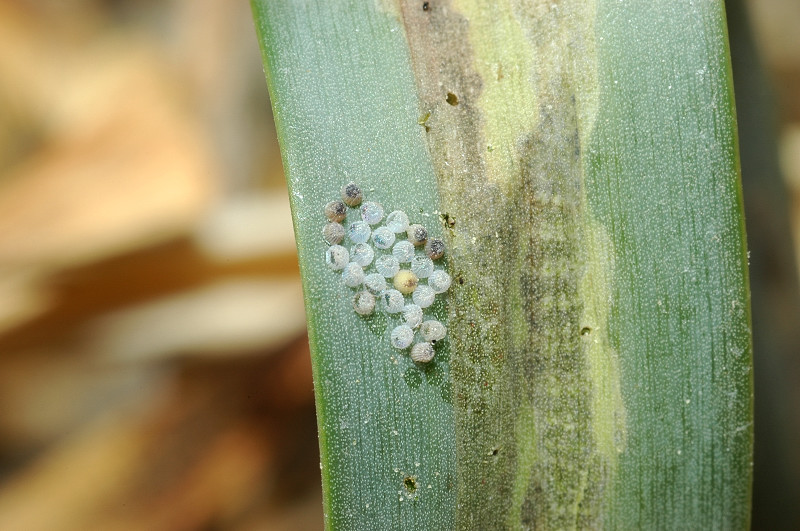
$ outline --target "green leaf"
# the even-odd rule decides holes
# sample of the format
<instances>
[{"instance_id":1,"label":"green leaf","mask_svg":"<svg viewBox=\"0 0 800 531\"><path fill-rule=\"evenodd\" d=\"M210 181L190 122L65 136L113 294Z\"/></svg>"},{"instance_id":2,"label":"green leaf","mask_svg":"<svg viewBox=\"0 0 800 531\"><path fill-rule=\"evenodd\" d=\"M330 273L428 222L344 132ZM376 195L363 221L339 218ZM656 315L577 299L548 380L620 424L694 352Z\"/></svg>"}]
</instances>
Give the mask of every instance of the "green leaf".
<instances>
[{"instance_id":1,"label":"green leaf","mask_svg":"<svg viewBox=\"0 0 800 531\"><path fill-rule=\"evenodd\" d=\"M307 308L317 398L326 522L333 529L648 528L744 528L748 526L752 443L752 394L748 288L731 83L722 3L549 2L391 2L252 0L291 197ZM456 283L431 313L449 326L448 339L437 345L435 362L421 367L389 345L388 336L398 319L381 312L365 319L352 312L352 294L324 264L323 207L351 179L388 210L401 209L448 242L447 266Z\"/></svg>"}]
</instances>

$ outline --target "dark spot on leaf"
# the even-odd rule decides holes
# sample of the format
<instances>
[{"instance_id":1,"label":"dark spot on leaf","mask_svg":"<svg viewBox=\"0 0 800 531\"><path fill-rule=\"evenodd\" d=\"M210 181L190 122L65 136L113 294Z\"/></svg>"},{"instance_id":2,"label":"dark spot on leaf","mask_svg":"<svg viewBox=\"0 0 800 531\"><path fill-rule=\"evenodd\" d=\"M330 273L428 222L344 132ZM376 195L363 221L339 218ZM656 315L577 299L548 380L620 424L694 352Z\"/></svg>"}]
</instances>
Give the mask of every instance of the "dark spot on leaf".
<instances>
[{"instance_id":1,"label":"dark spot on leaf","mask_svg":"<svg viewBox=\"0 0 800 531\"><path fill-rule=\"evenodd\" d=\"M448 213L444 213L440 214L440 219L444 226L449 229L453 229L454 228L456 223L454 218Z\"/></svg>"},{"instance_id":2,"label":"dark spot on leaf","mask_svg":"<svg viewBox=\"0 0 800 531\"><path fill-rule=\"evenodd\" d=\"M431 115L431 111L427 112L418 119L418 125L422 126L424 127L426 132L430 132L430 128L427 124L427 122Z\"/></svg>"},{"instance_id":3,"label":"dark spot on leaf","mask_svg":"<svg viewBox=\"0 0 800 531\"><path fill-rule=\"evenodd\" d=\"M405 489L410 493L414 493L417 489L417 484L415 476L406 476L403 482Z\"/></svg>"},{"instance_id":4,"label":"dark spot on leaf","mask_svg":"<svg viewBox=\"0 0 800 531\"><path fill-rule=\"evenodd\" d=\"M428 11L430 6L429 7L429 2L425 1L427 2L423 2L422 7L423 11Z\"/></svg>"},{"instance_id":5,"label":"dark spot on leaf","mask_svg":"<svg viewBox=\"0 0 800 531\"><path fill-rule=\"evenodd\" d=\"M459 100L457 96L453 93L452 92L448 92L446 98L447 103L451 105L452 106L457 106L459 102Z\"/></svg>"},{"instance_id":6,"label":"dark spot on leaf","mask_svg":"<svg viewBox=\"0 0 800 531\"><path fill-rule=\"evenodd\" d=\"M583 327L580 332L580 333L581 336L585 336L591 333L592 331L593 330L589 327Z\"/></svg>"}]
</instances>

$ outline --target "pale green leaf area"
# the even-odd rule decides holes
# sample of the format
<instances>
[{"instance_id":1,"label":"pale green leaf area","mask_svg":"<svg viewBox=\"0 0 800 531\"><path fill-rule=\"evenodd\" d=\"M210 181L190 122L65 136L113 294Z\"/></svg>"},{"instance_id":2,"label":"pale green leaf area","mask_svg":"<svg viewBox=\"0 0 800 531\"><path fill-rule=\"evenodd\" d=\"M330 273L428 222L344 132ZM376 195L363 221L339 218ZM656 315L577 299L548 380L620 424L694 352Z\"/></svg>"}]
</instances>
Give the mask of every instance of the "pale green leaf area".
<instances>
[{"instance_id":1,"label":"pale green leaf area","mask_svg":"<svg viewBox=\"0 0 800 531\"><path fill-rule=\"evenodd\" d=\"M747 528L749 518L752 435L752 392L748 288L733 104L724 17L721 2L537 1L342 2L253 0L290 192L307 305L317 399L326 523L331 529L392 529ZM388 210L403 209L449 243L447 266L456 282L434 311L451 330L431 367L417 366L387 343L394 321L382 313L364 320L351 311L352 294L324 264L323 207L351 179Z\"/></svg>"},{"instance_id":2,"label":"pale green leaf area","mask_svg":"<svg viewBox=\"0 0 800 531\"><path fill-rule=\"evenodd\" d=\"M627 449L620 456L612 523L621 528L660 526L671 528L748 528L752 463L752 368L747 272L732 87L722 4L717 2L665 3L657 10L643 3L627 6L601 3L597 18L599 82L598 113L586 157L588 198L592 211L607 230L614 245L615 273L609 329L621 359L622 393L627 412Z\"/></svg>"}]
</instances>

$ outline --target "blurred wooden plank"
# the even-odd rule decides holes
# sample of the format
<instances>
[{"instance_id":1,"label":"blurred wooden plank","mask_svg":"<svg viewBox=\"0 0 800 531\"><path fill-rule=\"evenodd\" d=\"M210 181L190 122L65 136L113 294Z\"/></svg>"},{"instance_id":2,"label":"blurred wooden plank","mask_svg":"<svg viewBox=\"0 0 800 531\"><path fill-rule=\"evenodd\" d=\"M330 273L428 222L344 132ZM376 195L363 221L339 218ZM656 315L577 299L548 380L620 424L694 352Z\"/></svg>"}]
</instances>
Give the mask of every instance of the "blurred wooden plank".
<instances>
[{"instance_id":1,"label":"blurred wooden plank","mask_svg":"<svg viewBox=\"0 0 800 531\"><path fill-rule=\"evenodd\" d=\"M288 194L285 189L267 193L228 197L214 206L200 224L195 234L195 239L199 246L215 261L230 261L251 259L256 257L290 255L296 255L296 250Z\"/></svg>"},{"instance_id":2,"label":"blurred wooden plank","mask_svg":"<svg viewBox=\"0 0 800 531\"><path fill-rule=\"evenodd\" d=\"M302 334L306 327L305 313L300 282L297 278L247 279L241 278L217 283L192 291L153 301L106 316L92 325L93 337L85 349L105 359L130 363L183 355L215 355L228 356L249 351L263 352L279 348Z\"/></svg>"},{"instance_id":3,"label":"blurred wooden plank","mask_svg":"<svg viewBox=\"0 0 800 531\"><path fill-rule=\"evenodd\" d=\"M307 367L305 338L277 357L252 360L233 365L216 362L192 363L178 373L174 379L140 389L139 405L111 406L105 414L85 424L0 487L0 529L58 531L94 529L133 529L162 530L201 529L243 519L247 513L260 514L260 507L283 503L287 496L320 488L311 379ZM300 399L277 404L265 389L292 389Z\"/></svg>"},{"instance_id":4,"label":"blurred wooden plank","mask_svg":"<svg viewBox=\"0 0 800 531\"><path fill-rule=\"evenodd\" d=\"M287 283L299 283L299 274L294 246L275 255L255 257L246 260L234 261L213 260L201 253L191 240L179 239L79 267L66 269L56 274L34 277L22 287L29 290L43 290L49 305L26 318L37 318L20 327L25 318L13 318L19 307L9 307L9 324L5 332L0 328L0 351L9 356L16 351L49 349L48 345L63 343L92 321L110 313L123 311L151 300L199 290L220 281L232 281L238 278L253 279L266 279L277 276ZM0 299L0 311L5 306ZM173 315L171 319L179 319L180 315Z\"/></svg>"},{"instance_id":5,"label":"blurred wooden plank","mask_svg":"<svg viewBox=\"0 0 800 531\"><path fill-rule=\"evenodd\" d=\"M14 328L25 322L42 314L52 306L52 298L48 292L42 285L41 276L32 270L20 270L4 271L0 268L0 336L6 331Z\"/></svg>"},{"instance_id":6,"label":"blurred wooden plank","mask_svg":"<svg viewBox=\"0 0 800 531\"><path fill-rule=\"evenodd\" d=\"M202 442L205 446L202 456L169 484L164 491L136 493L136 510L107 508L91 522L91 529L123 531L139 531L143 529L155 531L173 531L205 529L211 526L226 527L223 522L236 519L252 500L254 494L263 488L266 462L269 457L257 436L252 434L245 424L213 435L211 440Z\"/></svg>"},{"instance_id":7,"label":"blurred wooden plank","mask_svg":"<svg viewBox=\"0 0 800 531\"><path fill-rule=\"evenodd\" d=\"M0 491L0 529L37 531L90 529L86 525L97 511L110 504L122 504L147 455L147 449L153 439L152 427L143 411L120 411L99 420L75 435L31 466L15 479L3 485Z\"/></svg>"},{"instance_id":8,"label":"blurred wooden plank","mask_svg":"<svg viewBox=\"0 0 800 531\"><path fill-rule=\"evenodd\" d=\"M171 372L166 367L153 365L118 367L89 358L81 353L54 344L49 350L27 351L17 356L4 356L0 362L0 431L0 458L7 467L15 468L23 460L58 442L62 438L107 410L116 411L133 406L142 399L145 403L150 395L169 382Z\"/></svg>"},{"instance_id":9,"label":"blurred wooden plank","mask_svg":"<svg viewBox=\"0 0 800 531\"><path fill-rule=\"evenodd\" d=\"M115 93L105 95L109 99L123 101L130 92L137 93L142 109L130 109L107 116L108 120L82 136L72 137L42 150L8 174L0 184L0 268L39 266L57 268L89 262L136 247L166 240L188 231L199 219L210 199L213 189L207 153L202 141L181 121L167 112L156 91L143 86L138 78L121 76ZM141 65L134 62L129 68L136 69Z\"/></svg>"}]
</instances>

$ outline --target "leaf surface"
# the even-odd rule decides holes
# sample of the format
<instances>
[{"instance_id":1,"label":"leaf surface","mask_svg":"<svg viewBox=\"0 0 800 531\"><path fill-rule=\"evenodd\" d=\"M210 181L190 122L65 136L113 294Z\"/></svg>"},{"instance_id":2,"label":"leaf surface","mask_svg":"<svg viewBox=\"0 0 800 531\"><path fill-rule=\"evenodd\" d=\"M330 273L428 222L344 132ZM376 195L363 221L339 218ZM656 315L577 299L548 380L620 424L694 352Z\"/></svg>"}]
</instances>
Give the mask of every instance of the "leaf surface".
<instances>
[{"instance_id":1,"label":"leaf surface","mask_svg":"<svg viewBox=\"0 0 800 531\"><path fill-rule=\"evenodd\" d=\"M752 393L748 287L731 81L723 10L720 3L535 1L341 2L254 0L253 5L291 197L308 313L317 400L327 525L333 529L646 528L650 527L743 528L748 526L752 443ZM398 318L379 312L366 320L352 312L352 293L324 263L323 206L351 179L388 211L400 209L449 243L446 266L456 282L429 312L450 328L431 365L421 367L390 346L389 335Z\"/></svg>"}]
</instances>

